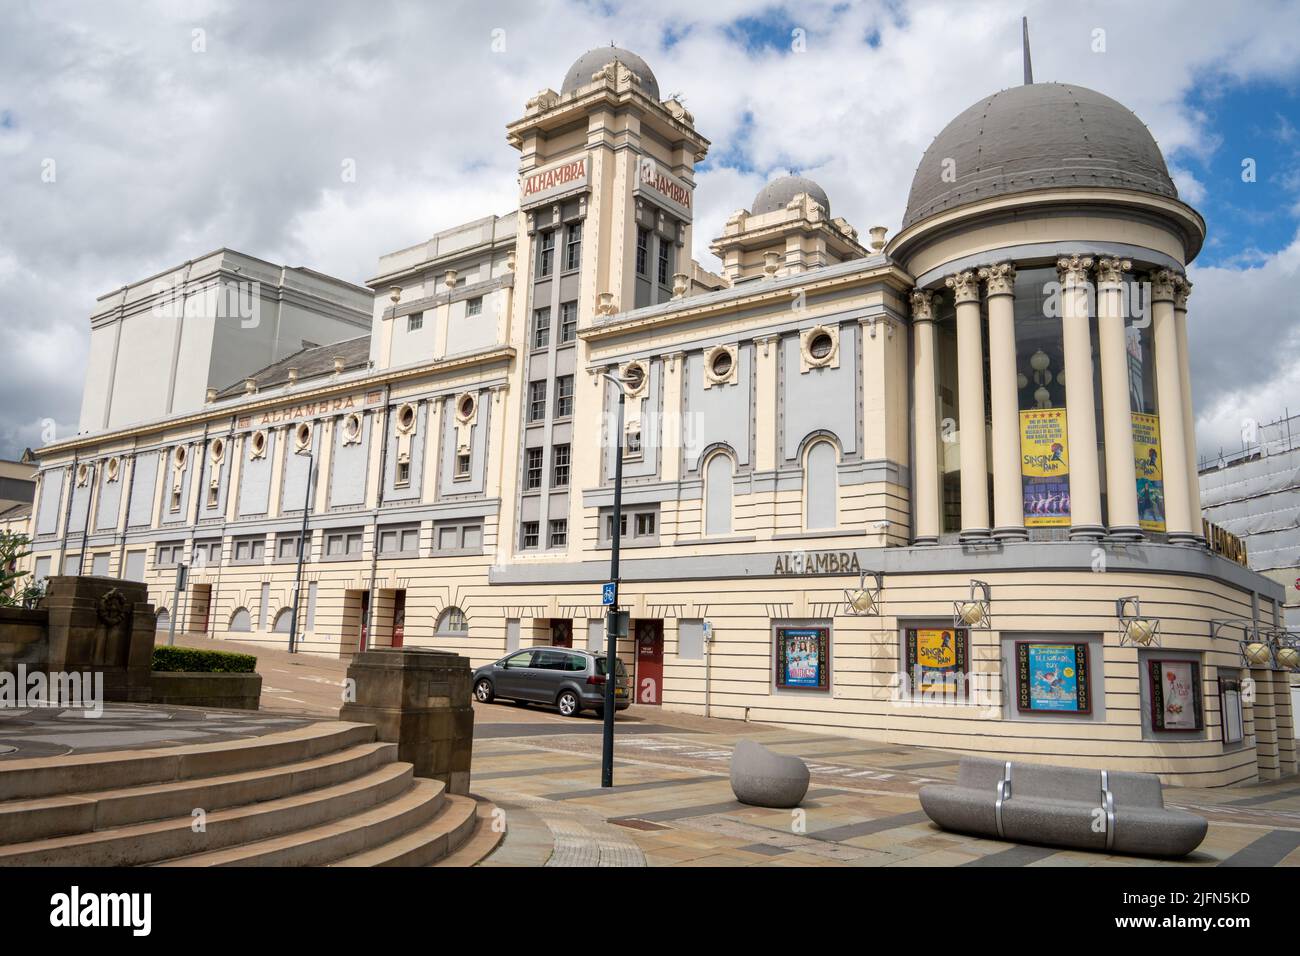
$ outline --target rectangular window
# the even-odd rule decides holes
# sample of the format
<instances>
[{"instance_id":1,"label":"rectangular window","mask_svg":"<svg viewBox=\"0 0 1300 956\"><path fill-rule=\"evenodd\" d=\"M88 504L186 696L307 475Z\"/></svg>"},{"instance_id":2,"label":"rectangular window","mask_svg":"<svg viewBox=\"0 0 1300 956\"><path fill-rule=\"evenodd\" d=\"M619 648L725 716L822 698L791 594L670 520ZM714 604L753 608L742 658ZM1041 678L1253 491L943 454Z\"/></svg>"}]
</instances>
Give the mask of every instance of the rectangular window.
<instances>
[{"instance_id":1,"label":"rectangular window","mask_svg":"<svg viewBox=\"0 0 1300 956\"><path fill-rule=\"evenodd\" d=\"M969 641L967 629L940 628L908 628L905 632L905 660L910 690L912 698L941 701L965 699L967 692L966 683L969 670Z\"/></svg>"},{"instance_id":2,"label":"rectangular window","mask_svg":"<svg viewBox=\"0 0 1300 956\"><path fill-rule=\"evenodd\" d=\"M342 529L327 531L325 538L325 557L339 558L360 556L362 552L363 536L362 529Z\"/></svg>"},{"instance_id":3,"label":"rectangular window","mask_svg":"<svg viewBox=\"0 0 1300 956\"><path fill-rule=\"evenodd\" d=\"M399 461L396 466L395 487L409 487L410 481L410 461Z\"/></svg>"},{"instance_id":4,"label":"rectangular window","mask_svg":"<svg viewBox=\"0 0 1300 956\"><path fill-rule=\"evenodd\" d=\"M560 444L554 446L552 454L553 473L552 488L565 488L569 486L570 463L570 444Z\"/></svg>"},{"instance_id":5,"label":"rectangular window","mask_svg":"<svg viewBox=\"0 0 1300 956\"><path fill-rule=\"evenodd\" d=\"M638 229L636 251L636 273L640 276L648 276L649 239L650 235L649 230L643 229Z\"/></svg>"},{"instance_id":6,"label":"rectangular window","mask_svg":"<svg viewBox=\"0 0 1300 956\"><path fill-rule=\"evenodd\" d=\"M197 569L219 566L221 561L222 549L220 539L208 539L200 541L196 541L193 546L191 560L191 564Z\"/></svg>"},{"instance_id":7,"label":"rectangular window","mask_svg":"<svg viewBox=\"0 0 1300 956\"><path fill-rule=\"evenodd\" d=\"M170 512L179 512L181 507L181 502L182 492L180 488L172 490L170 501Z\"/></svg>"},{"instance_id":8,"label":"rectangular window","mask_svg":"<svg viewBox=\"0 0 1300 956\"><path fill-rule=\"evenodd\" d=\"M547 386L546 381L534 381L529 384L529 403L528 422L542 421L545 417Z\"/></svg>"},{"instance_id":9,"label":"rectangular window","mask_svg":"<svg viewBox=\"0 0 1300 956\"><path fill-rule=\"evenodd\" d=\"M92 555L91 572L92 576L101 577L107 577L109 572L109 565L110 555L106 553Z\"/></svg>"},{"instance_id":10,"label":"rectangular window","mask_svg":"<svg viewBox=\"0 0 1300 956\"><path fill-rule=\"evenodd\" d=\"M539 541L539 522L535 521L527 521L522 523L522 548L527 549L537 549Z\"/></svg>"},{"instance_id":11,"label":"rectangular window","mask_svg":"<svg viewBox=\"0 0 1300 956\"><path fill-rule=\"evenodd\" d=\"M583 223L580 221L570 224L567 230L567 238L565 256L565 271L578 270L580 261Z\"/></svg>"},{"instance_id":12,"label":"rectangular window","mask_svg":"<svg viewBox=\"0 0 1300 956\"><path fill-rule=\"evenodd\" d=\"M410 314L407 318L407 329L408 333L421 330L423 326L423 312Z\"/></svg>"},{"instance_id":13,"label":"rectangular window","mask_svg":"<svg viewBox=\"0 0 1300 956\"><path fill-rule=\"evenodd\" d=\"M471 317L481 315L483 304L483 297L479 296L466 300L466 316Z\"/></svg>"},{"instance_id":14,"label":"rectangular window","mask_svg":"<svg viewBox=\"0 0 1300 956\"><path fill-rule=\"evenodd\" d=\"M624 444L624 458L635 458L641 456L642 452L642 444L641 429L639 427L630 429L626 432Z\"/></svg>"},{"instance_id":15,"label":"rectangular window","mask_svg":"<svg viewBox=\"0 0 1300 956\"><path fill-rule=\"evenodd\" d=\"M831 648L830 629L824 626L777 626L775 630L775 687L782 689L829 691Z\"/></svg>"},{"instance_id":16,"label":"rectangular window","mask_svg":"<svg viewBox=\"0 0 1300 956\"><path fill-rule=\"evenodd\" d=\"M1225 672L1221 670L1219 680L1220 707L1223 744L1240 744L1244 738L1244 723L1241 684L1239 679L1223 676Z\"/></svg>"},{"instance_id":17,"label":"rectangular window","mask_svg":"<svg viewBox=\"0 0 1300 956\"><path fill-rule=\"evenodd\" d=\"M207 501L207 508L212 509L218 507L220 489L218 485L211 485L208 490Z\"/></svg>"},{"instance_id":18,"label":"rectangular window","mask_svg":"<svg viewBox=\"0 0 1300 956\"><path fill-rule=\"evenodd\" d=\"M549 276L553 273L555 237L555 230L542 233L539 245L539 253L537 274L539 278L544 278Z\"/></svg>"},{"instance_id":19,"label":"rectangular window","mask_svg":"<svg viewBox=\"0 0 1300 956\"><path fill-rule=\"evenodd\" d=\"M296 561L298 557L300 538L299 534L277 534L276 539L276 561Z\"/></svg>"},{"instance_id":20,"label":"rectangular window","mask_svg":"<svg viewBox=\"0 0 1300 956\"><path fill-rule=\"evenodd\" d=\"M567 519L560 519L549 521L549 547L554 548L561 548L567 546Z\"/></svg>"},{"instance_id":21,"label":"rectangular window","mask_svg":"<svg viewBox=\"0 0 1300 956\"><path fill-rule=\"evenodd\" d=\"M539 448L533 448L527 450L527 460L525 484L527 490L539 489L542 484L543 462L543 450Z\"/></svg>"},{"instance_id":22,"label":"rectangular window","mask_svg":"<svg viewBox=\"0 0 1300 956\"><path fill-rule=\"evenodd\" d=\"M454 479L465 479L471 476L471 453L458 453L456 459Z\"/></svg>"},{"instance_id":23,"label":"rectangular window","mask_svg":"<svg viewBox=\"0 0 1300 956\"><path fill-rule=\"evenodd\" d=\"M260 562L264 559L266 542L264 536L249 536L251 537L235 538L233 544L235 562L250 563Z\"/></svg>"},{"instance_id":24,"label":"rectangular window","mask_svg":"<svg viewBox=\"0 0 1300 956\"><path fill-rule=\"evenodd\" d=\"M561 303L561 320L559 334L559 343L563 344L575 341L577 329L577 301Z\"/></svg>"},{"instance_id":25,"label":"rectangular window","mask_svg":"<svg viewBox=\"0 0 1300 956\"><path fill-rule=\"evenodd\" d=\"M441 522L435 526L434 541L439 552L476 551L480 550L482 545L482 525L481 520L467 521Z\"/></svg>"},{"instance_id":26,"label":"rectangular window","mask_svg":"<svg viewBox=\"0 0 1300 956\"><path fill-rule=\"evenodd\" d=\"M379 533L379 555L417 554L419 550L419 525L381 526Z\"/></svg>"},{"instance_id":27,"label":"rectangular window","mask_svg":"<svg viewBox=\"0 0 1300 956\"><path fill-rule=\"evenodd\" d=\"M542 349L548 347L550 329L551 313L549 307L535 309L532 343L532 349Z\"/></svg>"},{"instance_id":28,"label":"rectangular window","mask_svg":"<svg viewBox=\"0 0 1300 956\"><path fill-rule=\"evenodd\" d=\"M555 414L557 418L564 418L573 415L573 403L574 377L570 375L556 377L556 397Z\"/></svg>"},{"instance_id":29,"label":"rectangular window","mask_svg":"<svg viewBox=\"0 0 1300 956\"><path fill-rule=\"evenodd\" d=\"M639 513L635 515L635 532L637 537L652 536L656 534L657 514L647 512L645 513Z\"/></svg>"},{"instance_id":30,"label":"rectangular window","mask_svg":"<svg viewBox=\"0 0 1300 956\"><path fill-rule=\"evenodd\" d=\"M658 544L658 505L637 505L630 507L625 506L621 511L620 532L620 546L625 547L650 547ZM612 509L605 508L600 510L598 546L611 547L613 535L613 520Z\"/></svg>"},{"instance_id":31,"label":"rectangular window","mask_svg":"<svg viewBox=\"0 0 1300 956\"><path fill-rule=\"evenodd\" d=\"M658 283L662 286L667 286L670 280L671 270L671 244L660 236L658 243Z\"/></svg>"}]
</instances>

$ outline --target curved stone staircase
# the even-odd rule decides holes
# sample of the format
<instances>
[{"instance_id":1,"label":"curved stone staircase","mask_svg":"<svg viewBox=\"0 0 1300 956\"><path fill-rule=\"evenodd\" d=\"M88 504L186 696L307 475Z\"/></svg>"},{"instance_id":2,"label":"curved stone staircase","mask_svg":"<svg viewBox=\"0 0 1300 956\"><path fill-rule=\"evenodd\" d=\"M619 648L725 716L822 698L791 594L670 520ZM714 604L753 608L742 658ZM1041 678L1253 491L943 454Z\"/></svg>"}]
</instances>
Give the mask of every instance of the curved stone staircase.
<instances>
[{"instance_id":1,"label":"curved stone staircase","mask_svg":"<svg viewBox=\"0 0 1300 956\"><path fill-rule=\"evenodd\" d=\"M397 761L397 744L377 742L371 725L336 721L316 723L280 733L209 744L0 762L0 866L213 866L396 866L473 865L493 850L502 835L492 826L491 807L469 797L447 793L440 781L413 777L411 764Z\"/></svg>"}]
</instances>

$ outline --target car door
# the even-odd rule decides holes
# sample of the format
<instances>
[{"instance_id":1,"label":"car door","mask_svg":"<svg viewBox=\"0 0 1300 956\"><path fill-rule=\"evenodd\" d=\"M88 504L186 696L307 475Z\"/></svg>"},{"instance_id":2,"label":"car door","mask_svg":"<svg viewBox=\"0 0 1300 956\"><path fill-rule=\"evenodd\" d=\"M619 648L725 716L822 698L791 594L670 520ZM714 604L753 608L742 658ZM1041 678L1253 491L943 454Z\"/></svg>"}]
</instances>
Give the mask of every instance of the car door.
<instances>
[{"instance_id":1,"label":"car door","mask_svg":"<svg viewBox=\"0 0 1300 956\"><path fill-rule=\"evenodd\" d=\"M567 674L568 654L561 650L542 649L537 651L531 671L532 677L529 690L534 694L530 699L540 703L554 703Z\"/></svg>"},{"instance_id":2,"label":"car door","mask_svg":"<svg viewBox=\"0 0 1300 956\"><path fill-rule=\"evenodd\" d=\"M496 696L511 699L528 700L529 678L534 650L523 650L511 655L499 662L494 672L494 689Z\"/></svg>"}]
</instances>

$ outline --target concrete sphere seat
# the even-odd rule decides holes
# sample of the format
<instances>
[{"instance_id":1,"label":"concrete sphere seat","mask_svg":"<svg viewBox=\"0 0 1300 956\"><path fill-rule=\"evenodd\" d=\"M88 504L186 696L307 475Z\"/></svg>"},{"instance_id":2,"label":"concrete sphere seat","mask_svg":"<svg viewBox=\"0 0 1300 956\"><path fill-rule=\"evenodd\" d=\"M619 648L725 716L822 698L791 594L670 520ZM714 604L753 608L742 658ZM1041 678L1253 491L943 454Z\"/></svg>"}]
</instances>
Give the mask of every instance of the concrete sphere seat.
<instances>
[{"instance_id":1,"label":"concrete sphere seat","mask_svg":"<svg viewBox=\"0 0 1300 956\"><path fill-rule=\"evenodd\" d=\"M810 777L808 768L800 758L776 753L751 740L743 739L736 744L730 764L730 783L738 801L751 805L772 808L792 808L797 807L807 793Z\"/></svg>"}]
</instances>

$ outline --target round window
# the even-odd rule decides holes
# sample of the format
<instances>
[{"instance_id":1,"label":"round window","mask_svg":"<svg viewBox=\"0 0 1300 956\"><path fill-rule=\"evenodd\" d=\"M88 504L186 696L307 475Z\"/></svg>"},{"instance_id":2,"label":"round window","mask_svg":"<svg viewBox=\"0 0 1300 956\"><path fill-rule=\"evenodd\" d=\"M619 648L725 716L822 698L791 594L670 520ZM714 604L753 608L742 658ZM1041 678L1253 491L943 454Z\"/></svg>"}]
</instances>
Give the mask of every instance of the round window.
<instances>
[{"instance_id":1,"label":"round window","mask_svg":"<svg viewBox=\"0 0 1300 956\"><path fill-rule=\"evenodd\" d=\"M183 446L179 446L175 449L173 457L175 465L179 467L184 465L186 461L186 450Z\"/></svg>"},{"instance_id":2,"label":"round window","mask_svg":"<svg viewBox=\"0 0 1300 956\"><path fill-rule=\"evenodd\" d=\"M344 426L346 435L350 438L357 438L361 432L361 418L355 413L351 413L345 420Z\"/></svg>"},{"instance_id":3,"label":"round window","mask_svg":"<svg viewBox=\"0 0 1300 956\"><path fill-rule=\"evenodd\" d=\"M633 391L639 390L644 382L645 376L645 372L642 366L634 363L626 367L624 371L623 380L626 386Z\"/></svg>"},{"instance_id":4,"label":"round window","mask_svg":"<svg viewBox=\"0 0 1300 956\"><path fill-rule=\"evenodd\" d=\"M733 361L729 352L725 350L719 350L713 357L711 363L711 369L715 378L721 379L727 377L730 373L732 369Z\"/></svg>"},{"instance_id":5,"label":"round window","mask_svg":"<svg viewBox=\"0 0 1300 956\"><path fill-rule=\"evenodd\" d=\"M251 444L253 452L259 455L264 451L266 443L266 433L259 431L252 436Z\"/></svg>"},{"instance_id":6,"label":"round window","mask_svg":"<svg viewBox=\"0 0 1300 956\"><path fill-rule=\"evenodd\" d=\"M119 472L119 460L116 458L110 458L107 464L107 474L110 480L116 479Z\"/></svg>"},{"instance_id":7,"label":"round window","mask_svg":"<svg viewBox=\"0 0 1300 956\"><path fill-rule=\"evenodd\" d=\"M408 404L403 406L399 411L398 416L398 426L404 431L408 431L414 426L416 414L414 406Z\"/></svg>"},{"instance_id":8,"label":"round window","mask_svg":"<svg viewBox=\"0 0 1300 956\"><path fill-rule=\"evenodd\" d=\"M224 453L224 441L221 439L214 439L210 446L210 452L211 458L215 461L219 461L222 457Z\"/></svg>"},{"instance_id":9,"label":"round window","mask_svg":"<svg viewBox=\"0 0 1300 956\"><path fill-rule=\"evenodd\" d=\"M829 333L825 332L819 332L813 336L809 344L809 353L811 357L817 360L821 360L827 358L833 350L834 344Z\"/></svg>"},{"instance_id":10,"label":"round window","mask_svg":"<svg viewBox=\"0 0 1300 956\"><path fill-rule=\"evenodd\" d=\"M295 433L297 443L299 447L305 447L309 445L311 441L312 434L310 425L304 422L298 425Z\"/></svg>"},{"instance_id":11,"label":"round window","mask_svg":"<svg viewBox=\"0 0 1300 956\"><path fill-rule=\"evenodd\" d=\"M88 477L89 470L87 465L81 464L77 470L77 478L78 484L84 484Z\"/></svg>"},{"instance_id":12,"label":"round window","mask_svg":"<svg viewBox=\"0 0 1300 956\"><path fill-rule=\"evenodd\" d=\"M475 409L475 400L473 396L467 394L462 397L458 404L458 412L461 418L467 420L473 416Z\"/></svg>"}]
</instances>

